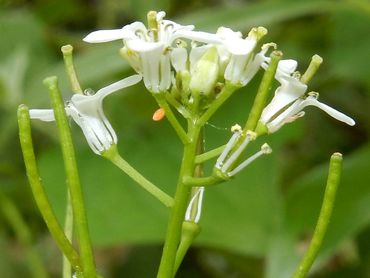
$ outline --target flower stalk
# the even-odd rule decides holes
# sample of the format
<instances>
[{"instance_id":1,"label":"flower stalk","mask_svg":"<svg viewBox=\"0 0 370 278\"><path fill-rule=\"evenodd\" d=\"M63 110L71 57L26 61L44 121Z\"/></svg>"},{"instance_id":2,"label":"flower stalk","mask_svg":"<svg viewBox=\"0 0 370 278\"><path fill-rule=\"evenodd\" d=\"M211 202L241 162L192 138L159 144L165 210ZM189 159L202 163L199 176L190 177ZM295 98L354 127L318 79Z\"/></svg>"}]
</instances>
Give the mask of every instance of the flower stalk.
<instances>
[{"instance_id":1,"label":"flower stalk","mask_svg":"<svg viewBox=\"0 0 370 278\"><path fill-rule=\"evenodd\" d=\"M278 51L273 51L271 55L271 62L264 75L261 82L248 118L244 128L245 131L252 130L250 131L255 131L263 110L265 108L268 96L268 94L276 72L278 64L282 57L282 52Z\"/></svg>"},{"instance_id":2,"label":"flower stalk","mask_svg":"<svg viewBox=\"0 0 370 278\"><path fill-rule=\"evenodd\" d=\"M57 77L49 77L44 80L44 84L48 87L51 101L57 125L59 130L59 134L66 173L68 189L70 193L74 219L76 226L78 240L79 242L84 276L93 278L97 277L91 242L89 233L86 213L78 171L71 134L66 113L57 82Z\"/></svg>"},{"instance_id":3,"label":"flower stalk","mask_svg":"<svg viewBox=\"0 0 370 278\"><path fill-rule=\"evenodd\" d=\"M190 119L188 122L188 136L190 140L190 143L184 145L182 163L179 176L179 179L174 199L174 204L171 210L166 235L162 256L157 276L157 278L168 278L173 277L175 270L175 262L177 250L180 243L182 226L187 206L187 202L190 196L191 188L183 183L182 177L187 176L193 176L195 167L195 157L197 153L198 139L199 141L201 128L195 124Z\"/></svg>"},{"instance_id":4,"label":"flower stalk","mask_svg":"<svg viewBox=\"0 0 370 278\"><path fill-rule=\"evenodd\" d=\"M38 170L32 142L30 119L28 108L24 105L18 107L18 113L19 135L25 164L28 178L36 203L47 226L52 236L56 242L59 248L68 259L75 271L81 271L83 267L82 267L79 256L77 252L66 237L54 213L47 196L44 190Z\"/></svg>"}]
</instances>

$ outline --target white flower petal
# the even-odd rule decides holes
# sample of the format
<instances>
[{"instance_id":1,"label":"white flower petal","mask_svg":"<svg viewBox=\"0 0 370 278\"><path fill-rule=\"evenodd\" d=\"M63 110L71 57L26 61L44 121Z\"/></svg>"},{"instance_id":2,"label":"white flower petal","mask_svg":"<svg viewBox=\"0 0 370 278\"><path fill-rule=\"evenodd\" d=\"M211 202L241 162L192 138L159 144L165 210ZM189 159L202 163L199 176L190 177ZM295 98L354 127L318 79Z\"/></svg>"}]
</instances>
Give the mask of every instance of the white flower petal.
<instances>
[{"instance_id":1,"label":"white flower petal","mask_svg":"<svg viewBox=\"0 0 370 278\"><path fill-rule=\"evenodd\" d=\"M187 64L188 56L186 48L182 48L182 47L180 48L176 48L172 49L171 54L171 62L177 73L178 72L188 69L187 68Z\"/></svg>"},{"instance_id":2,"label":"white flower petal","mask_svg":"<svg viewBox=\"0 0 370 278\"><path fill-rule=\"evenodd\" d=\"M302 109L307 106L315 106L319 108L328 114L332 117L347 124L351 126L355 125L355 121L354 120L343 113L323 103L319 102L316 98L312 96L308 96L301 104Z\"/></svg>"},{"instance_id":3,"label":"white flower petal","mask_svg":"<svg viewBox=\"0 0 370 278\"><path fill-rule=\"evenodd\" d=\"M205 43L216 44L220 44L223 42L222 41L217 35L205 32L197 31L193 31L185 29L182 29L175 32L171 39L171 42L178 38L182 38L187 39L198 42Z\"/></svg>"},{"instance_id":4,"label":"white flower petal","mask_svg":"<svg viewBox=\"0 0 370 278\"><path fill-rule=\"evenodd\" d=\"M128 40L126 43L128 48L132 50L140 53L141 52L147 52L155 50L161 48L159 49L163 49L164 48L164 44L161 42L148 42L141 39L134 39L132 40Z\"/></svg>"},{"instance_id":5,"label":"white flower petal","mask_svg":"<svg viewBox=\"0 0 370 278\"><path fill-rule=\"evenodd\" d=\"M166 15L167 14L163 11L159 11L158 13L157 11L156 20L159 22L163 20L163 19Z\"/></svg>"},{"instance_id":6,"label":"white flower petal","mask_svg":"<svg viewBox=\"0 0 370 278\"><path fill-rule=\"evenodd\" d=\"M260 53L258 53L254 58L252 61L251 60L247 66L246 66L244 71L240 79L240 83L244 86L248 84L253 78L256 74L260 68L262 63L265 62L266 57Z\"/></svg>"},{"instance_id":7,"label":"white flower petal","mask_svg":"<svg viewBox=\"0 0 370 278\"><path fill-rule=\"evenodd\" d=\"M160 82L159 87L161 92L167 91L169 88L171 84L171 70L170 55L168 54L161 56L160 65Z\"/></svg>"},{"instance_id":8,"label":"white flower petal","mask_svg":"<svg viewBox=\"0 0 370 278\"><path fill-rule=\"evenodd\" d=\"M292 77L288 80L283 80L281 86L276 89L275 94L273 98L270 103L266 106L262 113L261 118L261 122L266 123L268 122L278 114L283 109L288 105L304 95L307 89L307 85L303 84L298 80Z\"/></svg>"},{"instance_id":9,"label":"white flower petal","mask_svg":"<svg viewBox=\"0 0 370 278\"><path fill-rule=\"evenodd\" d=\"M298 62L296 60L290 59L287 59L279 61L278 66L278 70L285 73L290 75L295 72L298 65Z\"/></svg>"},{"instance_id":10,"label":"white flower petal","mask_svg":"<svg viewBox=\"0 0 370 278\"><path fill-rule=\"evenodd\" d=\"M147 89L153 92L159 92L160 72L160 65L161 57L163 54L163 52L161 48L157 48L149 52L141 52L140 55L142 61L143 69L143 73L144 83Z\"/></svg>"},{"instance_id":11,"label":"white flower petal","mask_svg":"<svg viewBox=\"0 0 370 278\"><path fill-rule=\"evenodd\" d=\"M254 49L258 41L254 38L250 38L248 37L245 39L230 40L224 42L225 46L231 54L236 55L249 55Z\"/></svg>"},{"instance_id":12,"label":"white flower petal","mask_svg":"<svg viewBox=\"0 0 370 278\"><path fill-rule=\"evenodd\" d=\"M66 108L67 114L71 116L78 126L79 125L90 147L96 154L100 155L104 151L109 149L112 145L117 143L117 137L112 127L109 122L106 118L103 112L101 105L94 106L92 102L89 110L82 110L71 101Z\"/></svg>"},{"instance_id":13,"label":"white flower petal","mask_svg":"<svg viewBox=\"0 0 370 278\"><path fill-rule=\"evenodd\" d=\"M125 38L126 35L127 37L127 33L122 29L116 29L112 30L101 30L92 32L86 36L83 40L86 42L93 43L99 43L112 41Z\"/></svg>"},{"instance_id":14,"label":"white flower petal","mask_svg":"<svg viewBox=\"0 0 370 278\"><path fill-rule=\"evenodd\" d=\"M38 119L42 121L48 122L51 121L55 121L55 118L53 109L31 109L29 110L30 118L33 119Z\"/></svg>"},{"instance_id":15,"label":"white flower petal","mask_svg":"<svg viewBox=\"0 0 370 278\"><path fill-rule=\"evenodd\" d=\"M284 110L284 111L271 121L264 124L267 126L269 133L272 133L276 131L282 127L285 123L289 123L293 121L297 118L297 114L299 118L305 114L299 114L302 109L301 108L301 103L304 101L301 99L297 99L294 103ZM263 122L262 119L261 122Z\"/></svg>"},{"instance_id":16,"label":"white flower petal","mask_svg":"<svg viewBox=\"0 0 370 278\"><path fill-rule=\"evenodd\" d=\"M204 46L196 47L192 48L190 52L189 58L190 66L190 73L192 74L194 70L195 66L199 60L204 54L208 49L212 47L212 45L202 45Z\"/></svg>"},{"instance_id":17,"label":"white flower petal","mask_svg":"<svg viewBox=\"0 0 370 278\"><path fill-rule=\"evenodd\" d=\"M242 37L242 33L238 31L236 32L231 29L231 28L220 26L222 27L219 27L216 33L216 35L220 37L221 39L226 41L227 40L241 39Z\"/></svg>"},{"instance_id":18,"label":"white flower petal","mask_svg":"<svg viewBox=\"0 0 370 278\"><path fill-rule=\"evenodd\" d=\"M142 76L138 74L137 75L133 75L109 85L97 91L95 95L91 97L94 97L102 99L108 95L122 89L127 87L132 86L138 83L142 80Z\"/></svg>"}]
</instances>

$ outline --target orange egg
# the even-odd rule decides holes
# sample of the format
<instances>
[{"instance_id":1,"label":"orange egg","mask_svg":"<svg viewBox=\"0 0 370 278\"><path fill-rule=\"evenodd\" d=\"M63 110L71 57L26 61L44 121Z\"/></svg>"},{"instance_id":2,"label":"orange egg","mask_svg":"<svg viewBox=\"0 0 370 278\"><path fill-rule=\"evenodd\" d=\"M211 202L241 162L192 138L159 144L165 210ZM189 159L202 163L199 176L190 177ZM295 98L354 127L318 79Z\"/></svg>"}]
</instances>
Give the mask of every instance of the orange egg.
<instances>
[{"instance_id":1,"label":"orange egg","mask_svg":"<svg viewBox=\"0 0 370 278\"><path fill-rule=\"evenodd\" d=\"M160 108L158 109L154 112L152 119L155 121L159 121L162 120L165 116L165 110L162 108Z\"/></svg>"}]
</instances>

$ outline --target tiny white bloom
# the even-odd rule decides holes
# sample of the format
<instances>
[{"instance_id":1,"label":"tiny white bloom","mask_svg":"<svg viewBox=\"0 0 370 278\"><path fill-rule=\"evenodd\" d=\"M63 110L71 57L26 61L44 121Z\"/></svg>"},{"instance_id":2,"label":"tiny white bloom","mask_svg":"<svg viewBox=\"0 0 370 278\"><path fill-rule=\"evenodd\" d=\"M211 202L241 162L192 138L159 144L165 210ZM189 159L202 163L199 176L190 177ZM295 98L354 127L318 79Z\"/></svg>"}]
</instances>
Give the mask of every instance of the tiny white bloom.
<instances>
[{"instance_id":1,"label":"tiny white bloom","mask_svg":"<svg viewBox=\"0 0 370 278\"><path fill-rule=\"evenodd\" d=\"M285 107L304 95L307 89L307 85L301 82L298 76L293 74L297 67L297 62L294 60L288 59L290 60L283 60L279 61L275 77L281 84L275 91L275 95L272 100L265 108L262 113L260 121L265 124L271 120L276 114L282 111ZM265 62L262 66L266 69L269 65Z\"/></svg>"},{"instance_id":2,"label":"tiny white bloom","mask_svg":"<svg viewBox=\"0 0 370 278\"><path fill-rule=\"evenodd\" d=\"M222 41L222 44L218 46L221 68L225 68L224 74L224 78L234 84L238 84L245 86L253 77L257 72L262 63L265 61L264 56L267 50L263 49L263 52L255 56L253 52L260 38L268 32L264 27L253 28L245 39L242 38L242 34L239 32L235 32L229 28L220 27L216 33Z\"/></svg>"},{"instance_id":3,"label":"tiny white bloom","mask_svg":"<svg viewBox=\"0 0 370 278\"><path fill-rule=\"evenodd\" d=\"M156 35L152 30L148 30L142 22L135 22L120 29L110 30L103 30L92 32L84 38L84 42L97 43L123 39L125 47L122 53L135 70L143 75L145 86L151 91L156 93L168 90L171 84L171 51L175 40L181 38L207 43L216 43L220 41L216 36L208 33L193 31L194 27L193 25L184 26L168 20L164 20L165 12L157 12L157 19L158 26ZM175 61L177 56L175 55Z\"/></svg>"},{"instance_id":4,"label":"tiny white bloom","mask_svg":"<svg viewBox=\"0 0 370 278\"><path fill-rule=\"evenodd\" d=\"M301 82L298 74L294 74L297 67L297 62L294 60L281 60L278 65L277 71L274 77L282 84L276 90L273 98L270 103L266 106L261 115L260 122L266 126L270 134L280 129L285 124L291 122L304 115L303 109L307 106L315 106L321 109L332 117L349 125L354 125L355 121L349 117L325 104L322 103L317 100L318 97L318 93L305 95L307 89L307 85ZM261 65L266 68L268 64Z\"/></svg>"},{"instance_id":5,"label":"tiny white bloom","mask_svg":"<svg viewBox=\"0 0 370 278\"><path fill-rule=\"evenodd\" d=\"M142 77L139 75L134 75L114 83L99 90L93 95L88 95L74 94L70 100L66 104L65 109L68 116L72 117L75 122L80 126L90 147L96 154L100 154L104 151L108 150L111 146L117 143L117 137L115 132L105 115L103 109L103 99L110 94L124 88L134 85L141 81ZM44 121L55 121L54 112L52 109L30 109L30 117L33 119L38 119Z\"/></svg>"}]
</instances>

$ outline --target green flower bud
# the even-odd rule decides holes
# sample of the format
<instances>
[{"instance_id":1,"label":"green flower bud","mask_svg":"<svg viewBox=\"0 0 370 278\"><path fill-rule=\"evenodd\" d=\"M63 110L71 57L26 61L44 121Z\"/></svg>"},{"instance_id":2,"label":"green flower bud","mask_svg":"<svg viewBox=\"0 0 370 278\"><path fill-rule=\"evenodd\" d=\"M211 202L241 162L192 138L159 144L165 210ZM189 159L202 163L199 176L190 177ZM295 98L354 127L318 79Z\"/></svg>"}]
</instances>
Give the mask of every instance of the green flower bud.
<instances>
[{"instance_id":1,"label":"green flower bud","mask_svg":"<svg viewBox=\"0 0 370 278\"><path fill-rule=\"evenodd\" d=\"M216 84L219 74L219 70L218 53L216 47L212 47L205 52L203 56L199 59L194 68L191 78L189 86L191 90L196 93L202 93L206 95L210 94L213 90Z\"/></svg>"}]
</instances>

